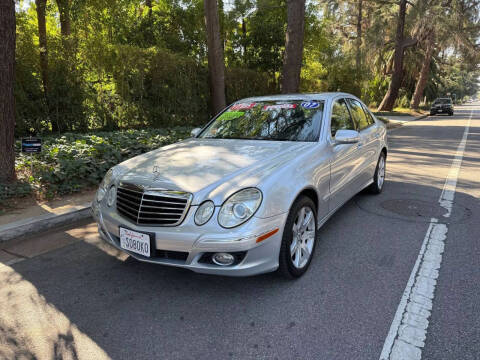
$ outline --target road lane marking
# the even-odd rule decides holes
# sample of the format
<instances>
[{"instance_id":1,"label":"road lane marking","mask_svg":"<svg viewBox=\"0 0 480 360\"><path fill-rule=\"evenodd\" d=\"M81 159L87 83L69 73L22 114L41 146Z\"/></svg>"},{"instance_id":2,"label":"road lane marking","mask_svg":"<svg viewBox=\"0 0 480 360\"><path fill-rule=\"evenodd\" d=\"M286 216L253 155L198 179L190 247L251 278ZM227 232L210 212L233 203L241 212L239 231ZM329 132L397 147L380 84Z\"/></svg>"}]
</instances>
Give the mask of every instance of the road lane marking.
<instances>
[{"instance_id":1,"label":"road lane marking","mask_svg":"<svg viewBox=\"0 0 480 360\"><path fill-rule=\"evenodd\" d=\"M431 218L430 223L417 258L404 291L387 336L379 360L420 360L423 346L424 347L432 308L435 289L440 268L448 230L448 226L435 218ZM449 218L452 210L457 182L467 141L473 111L472 109L461 140L458 146L438 202L447 211L442 217Z\"/></svg>"}]
</instances>

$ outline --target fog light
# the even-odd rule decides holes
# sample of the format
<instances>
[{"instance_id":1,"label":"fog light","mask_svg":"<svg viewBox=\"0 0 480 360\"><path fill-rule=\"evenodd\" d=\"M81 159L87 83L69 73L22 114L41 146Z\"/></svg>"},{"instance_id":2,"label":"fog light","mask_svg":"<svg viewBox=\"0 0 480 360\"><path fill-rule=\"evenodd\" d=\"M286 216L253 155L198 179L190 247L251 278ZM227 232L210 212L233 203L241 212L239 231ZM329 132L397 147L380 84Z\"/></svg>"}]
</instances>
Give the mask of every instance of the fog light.
<instances>
[{"instance_id":1,"label":"fog light","mask_svg":"<svg viewBox=\"0 0 480 360\"><path fill-rule=\"evenodd\" d=\"M212 257L212 261L216 264L222 266L227 266L233 264L235 260L234 256L228 253L215 253Z\"/></svg>"}]
</instances>

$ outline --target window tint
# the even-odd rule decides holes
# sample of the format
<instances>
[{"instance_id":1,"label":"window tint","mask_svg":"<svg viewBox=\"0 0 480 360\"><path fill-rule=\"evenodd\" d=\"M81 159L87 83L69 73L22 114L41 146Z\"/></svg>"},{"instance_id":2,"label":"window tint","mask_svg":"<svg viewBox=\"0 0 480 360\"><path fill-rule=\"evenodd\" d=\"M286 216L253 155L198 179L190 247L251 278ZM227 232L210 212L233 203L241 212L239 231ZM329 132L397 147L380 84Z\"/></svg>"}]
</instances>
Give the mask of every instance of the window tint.
<instances>
[{"instance_id":1,"label":"window tint","mask_svg":"<svg viewBox=\"0 0 480 360\"><path fill-rule=\"evenodd\" d=\"M344 129L351 130L355 130L355 127L350 116L350 113L346 104L345 99L340 99L335 101L332 108L331 123L331 134L333 138L337 130Z\"/></svg>"},{"instance_id":2,"label":"window tint","mask_svg":"<svg viewBox=\"0 0 480 360\"><path fill-rule=\"evenodd\" d=\"M364 105L363 107L364 111L366 115L368 124L371 125L372 125L376 122L375 121L372 115Z\"/></svg>"},{"instance_id":3,"label":"window tint","mask_svg":"<svg viewBox=\"0 0 480 360\"><path fill-rule=\"evenodd\" d=\"M352 99L348 99L353 119L358 130L359 131L363 130L364 129L370 125L367 120L367 118L363 109L361 103L356 100Z\"/></svg>"}]
</instances>

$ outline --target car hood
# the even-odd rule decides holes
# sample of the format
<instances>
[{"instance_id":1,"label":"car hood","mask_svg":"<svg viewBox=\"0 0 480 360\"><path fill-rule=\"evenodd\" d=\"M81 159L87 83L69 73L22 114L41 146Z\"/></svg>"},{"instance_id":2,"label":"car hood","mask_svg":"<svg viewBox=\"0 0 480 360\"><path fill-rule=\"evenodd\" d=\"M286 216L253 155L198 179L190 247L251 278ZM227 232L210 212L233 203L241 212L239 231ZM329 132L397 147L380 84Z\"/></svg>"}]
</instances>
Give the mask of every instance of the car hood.
<instances>
[{"instance_id":1,"label":"car hood","mask_svg":"<svg viewBox=\"0 0 480 360\"><path fill-rule=\"evenodd\" d=\"M186 191L195 194L194 203L198 203L212 191L226 182L233 184L241 185L240 177L244 183L245 177L250 178L250 186L255 186L260 180L259 172L271 172L272 168L294 158L298 152L316 143L300 142L252 140L222 139L190 139L182 142L166 146L123 162L120 166L122 174L120 180L151 188ZM240 181L232 181L236 179Z\"/></svg>"}]
</instances>

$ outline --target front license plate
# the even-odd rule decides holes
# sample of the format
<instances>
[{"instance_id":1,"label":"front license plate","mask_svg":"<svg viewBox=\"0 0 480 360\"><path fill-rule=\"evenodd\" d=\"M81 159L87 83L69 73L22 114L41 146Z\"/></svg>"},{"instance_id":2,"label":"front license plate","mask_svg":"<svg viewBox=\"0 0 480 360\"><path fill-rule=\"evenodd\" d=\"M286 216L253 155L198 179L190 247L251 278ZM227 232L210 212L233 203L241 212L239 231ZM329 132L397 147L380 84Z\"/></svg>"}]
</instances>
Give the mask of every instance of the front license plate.
<instances>
[{"instance_id":1,"label":"front license plate","mask_svg":"<svg viewBox=\"0 0 480 360\"><path fill-rule=\"evenodd\" d=\"M151 252L150 245L150 235L142 233L128 229L120 227L120 247L124 249L135 253L140 254L146 257L150 257Z\"/></svg>"}]
</instances>

